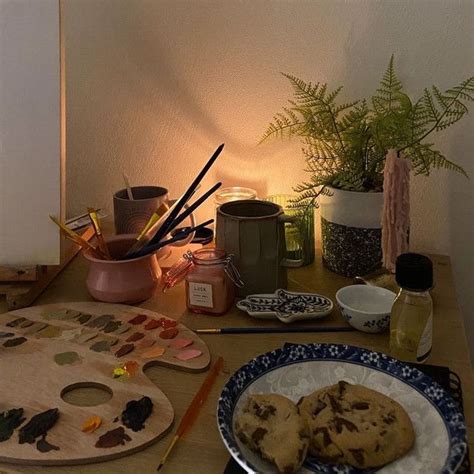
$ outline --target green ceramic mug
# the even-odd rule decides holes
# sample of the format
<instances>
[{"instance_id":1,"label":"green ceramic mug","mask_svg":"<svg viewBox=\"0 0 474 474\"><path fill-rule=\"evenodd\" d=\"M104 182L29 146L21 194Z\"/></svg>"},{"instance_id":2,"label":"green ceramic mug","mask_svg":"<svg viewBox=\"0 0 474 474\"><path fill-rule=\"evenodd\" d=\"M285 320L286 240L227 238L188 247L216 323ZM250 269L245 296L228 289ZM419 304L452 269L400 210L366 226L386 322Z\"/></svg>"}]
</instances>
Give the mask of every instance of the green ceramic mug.
<instances>
[{"instance_id":1,"label":"green ceramic mug","mask_svg":"<svg viewBox=\"0 0 474 474\"><path fill-rule=\"evenodd\" d=\"M294 222L294 217L285 215L279 205L269 202L257 200L245 200L226 203L217 208L217 225L216 246L234 256L234 262L240 273L245 286L237 291L242 296L257 293L273 293L277 288L287 288L287 273L286 268L290 266L299 266L302 262L287 258L287 252L285 234L285 224Z\"/></svg>"}]
</instances>

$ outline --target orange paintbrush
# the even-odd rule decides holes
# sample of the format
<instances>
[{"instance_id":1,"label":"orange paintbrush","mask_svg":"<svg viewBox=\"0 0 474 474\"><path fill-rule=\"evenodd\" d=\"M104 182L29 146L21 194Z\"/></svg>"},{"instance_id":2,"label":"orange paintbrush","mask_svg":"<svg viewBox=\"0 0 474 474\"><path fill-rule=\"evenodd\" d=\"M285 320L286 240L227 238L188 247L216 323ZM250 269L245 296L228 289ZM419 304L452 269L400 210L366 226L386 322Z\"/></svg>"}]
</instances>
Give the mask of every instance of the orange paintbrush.
<instances>
[{"instance_id":1,"label":"orange paintbrush","mask_svg":"<svg viewBox=\"0 0 474 474\"><path fill-rule=\"evenodd\" d=\"M168 447L156 471L159 471L165 463L168 456L178 440L184 436L186 432L190 429L197 417L202 406L206 400L209 393L223 365L223 358L219 357L210 371L199 390L193 399L181 421L174 437Z\"/></svg>"},{"instance_id":2,"label":"orange paintbrush","mask_svg":"<svg viewBox=\"0 0 474 474\"><path fill-rule=\"evenodd\" d=\"M100 250L106 257L106 259L111 260L111 256L107 245L103 236L99 220L99 218L95 209L88 207L87 210L89 216L97 238L98 246Z\"/></svg>"}]
</instances>

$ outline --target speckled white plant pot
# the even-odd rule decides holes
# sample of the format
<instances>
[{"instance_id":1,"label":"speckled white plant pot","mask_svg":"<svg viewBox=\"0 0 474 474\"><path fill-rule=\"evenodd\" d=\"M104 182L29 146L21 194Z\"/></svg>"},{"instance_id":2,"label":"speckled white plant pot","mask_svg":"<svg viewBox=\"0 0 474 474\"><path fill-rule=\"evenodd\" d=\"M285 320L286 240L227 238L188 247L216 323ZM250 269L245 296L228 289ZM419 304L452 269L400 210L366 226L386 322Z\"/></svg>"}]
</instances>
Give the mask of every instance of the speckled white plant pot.
<instances>
[{"instance_id":1,"label":"speckled white plant pot","mask_svg":"<svg viewBox=\"0 0 474 474\"><path fill-rule=\"evenodd\" d=\"M323 262L325 266L336 273L350 277L358 275L364 275L380 267L382 260L381 237L381 219L383 208L383 192L356 192L330 188L332 196L321 196L319 201L320 207L322 242Z\"/></svg>"}]
</instances>

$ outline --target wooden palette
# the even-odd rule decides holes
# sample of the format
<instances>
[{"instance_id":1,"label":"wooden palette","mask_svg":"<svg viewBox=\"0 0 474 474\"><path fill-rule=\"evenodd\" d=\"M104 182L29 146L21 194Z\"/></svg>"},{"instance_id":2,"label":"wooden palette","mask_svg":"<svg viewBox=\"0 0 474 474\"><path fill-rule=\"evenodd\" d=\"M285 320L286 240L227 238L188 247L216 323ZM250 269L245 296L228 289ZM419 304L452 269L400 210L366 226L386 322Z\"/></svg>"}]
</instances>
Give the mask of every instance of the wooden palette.
<instances>
[{"instance_id":1,"label":"wooden palette","mask_svg":"<svg viewBox=\"0 0 474 474\"><path fill-rule=\"evenodd\" d=\"M153 443L170 429L175 415L169 399L143 374L143 369L151 365L162 365L182 370L197 372L206 370L210 363L209 350L203 341L181 323L176 326L179 332L176 338L192 339L192 344L184 349L175 349L168 346L173 340L163 340L158 336L164 329L143 330L144 325L151 320L159 320L162 316L154 312L129 306L90 302L57 304L27 308L0 315L0 363L1 385L0 412L19 407L24 408L26 420L22 426L33 416L51 408L58 408L60 413L59 420L48 433L46 440L61 450L42 453L36 449L36 444L18 444L18 428L8 440L0 443L0 461L19 464L42 465L67 465L97 462L115 458L138 451ZM145 423L145 429L135 432L125 427L125 431L131 438L130 442L111 448L96 448L95 444L100 436L108 431L122 426L120 416L128 401L139 399L144 396L150 397L154 405L152 413ZM73 312L92 315L89 322L102 315L113 315L115 320L121 323L119 327L123 330L128 321L140 313L148 318L143 324L132 326L127 332L120 334L104 334L103 328L83 327L77 320L78 316L69 318ZM113 397L106 403L94 407L76 406L68 403L61 398L62 394L77 387L95 387L111 392ZM134 332L145 332L147 338L155 338L154 346L141 350L137 348L123 357L118 358L114 354L127 337ZM112 370L130 360L138 362L140 368L134 376L113 379ZM97 339L105 337L119 339L109 352L95 352L89 348ZM102 418L102 426L93 433L85 433L81 431L82 424L94 414ZM59 365L55 360L55 356L64 352L76 352L81 360L71 364ZM176 359L176 355L191 348L203 352L198 357L185 361ZM148 359L141 356L158 345L167 349L161 357ZM92 340L81 343L70 339L75 335L79 337L84 329L91 332ZM13 347L5 347L4 342L25 336L27 342ZM59 315L67 310L68 319L52 319L51 314ZM14 328L7 324L20 318L26 318ZM49 324L44 330L29 334L41 324ZM9 337L2 337L2 332L15 334ZM52 335L57 337L41 337L41 334Z\"/></svg>"}]
</instances>

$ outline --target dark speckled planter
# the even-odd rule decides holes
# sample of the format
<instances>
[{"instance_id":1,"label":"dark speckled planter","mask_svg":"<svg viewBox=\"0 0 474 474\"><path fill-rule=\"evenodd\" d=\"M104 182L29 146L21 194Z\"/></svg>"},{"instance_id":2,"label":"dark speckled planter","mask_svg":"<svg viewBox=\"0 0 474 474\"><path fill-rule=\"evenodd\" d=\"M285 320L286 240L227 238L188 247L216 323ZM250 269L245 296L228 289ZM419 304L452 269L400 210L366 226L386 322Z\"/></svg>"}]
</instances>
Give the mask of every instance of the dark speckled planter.
<instances>
[{"instance_id":1,"label":"dark speckled planter","mask_svg":"<svg viewBox=\"0 0 474 474\"><path fill-rule=\"evenodd\" d=\"M349 277L353 277L359 275L364 275L376 269L381 267L382 261L381 236L381 229L369 229L349 227L329 222L321 217L321 225L323 256L323 264L333 272Z\"/></svg>"},{"instance_id":2,"label":"dark speckled planter","mask_svg":"<svg viewBox=\"0 0 474 474\"><path fill-rule=\"evenodd\" d=\"M383 205L383 193L361 193L332 189L333 196L324 196L321 200L321 225L323 264L332 271L341 275L349 277L364 275L381 267L382 263L381 234L381 216Z\"/></svg>"}]
</instances>

